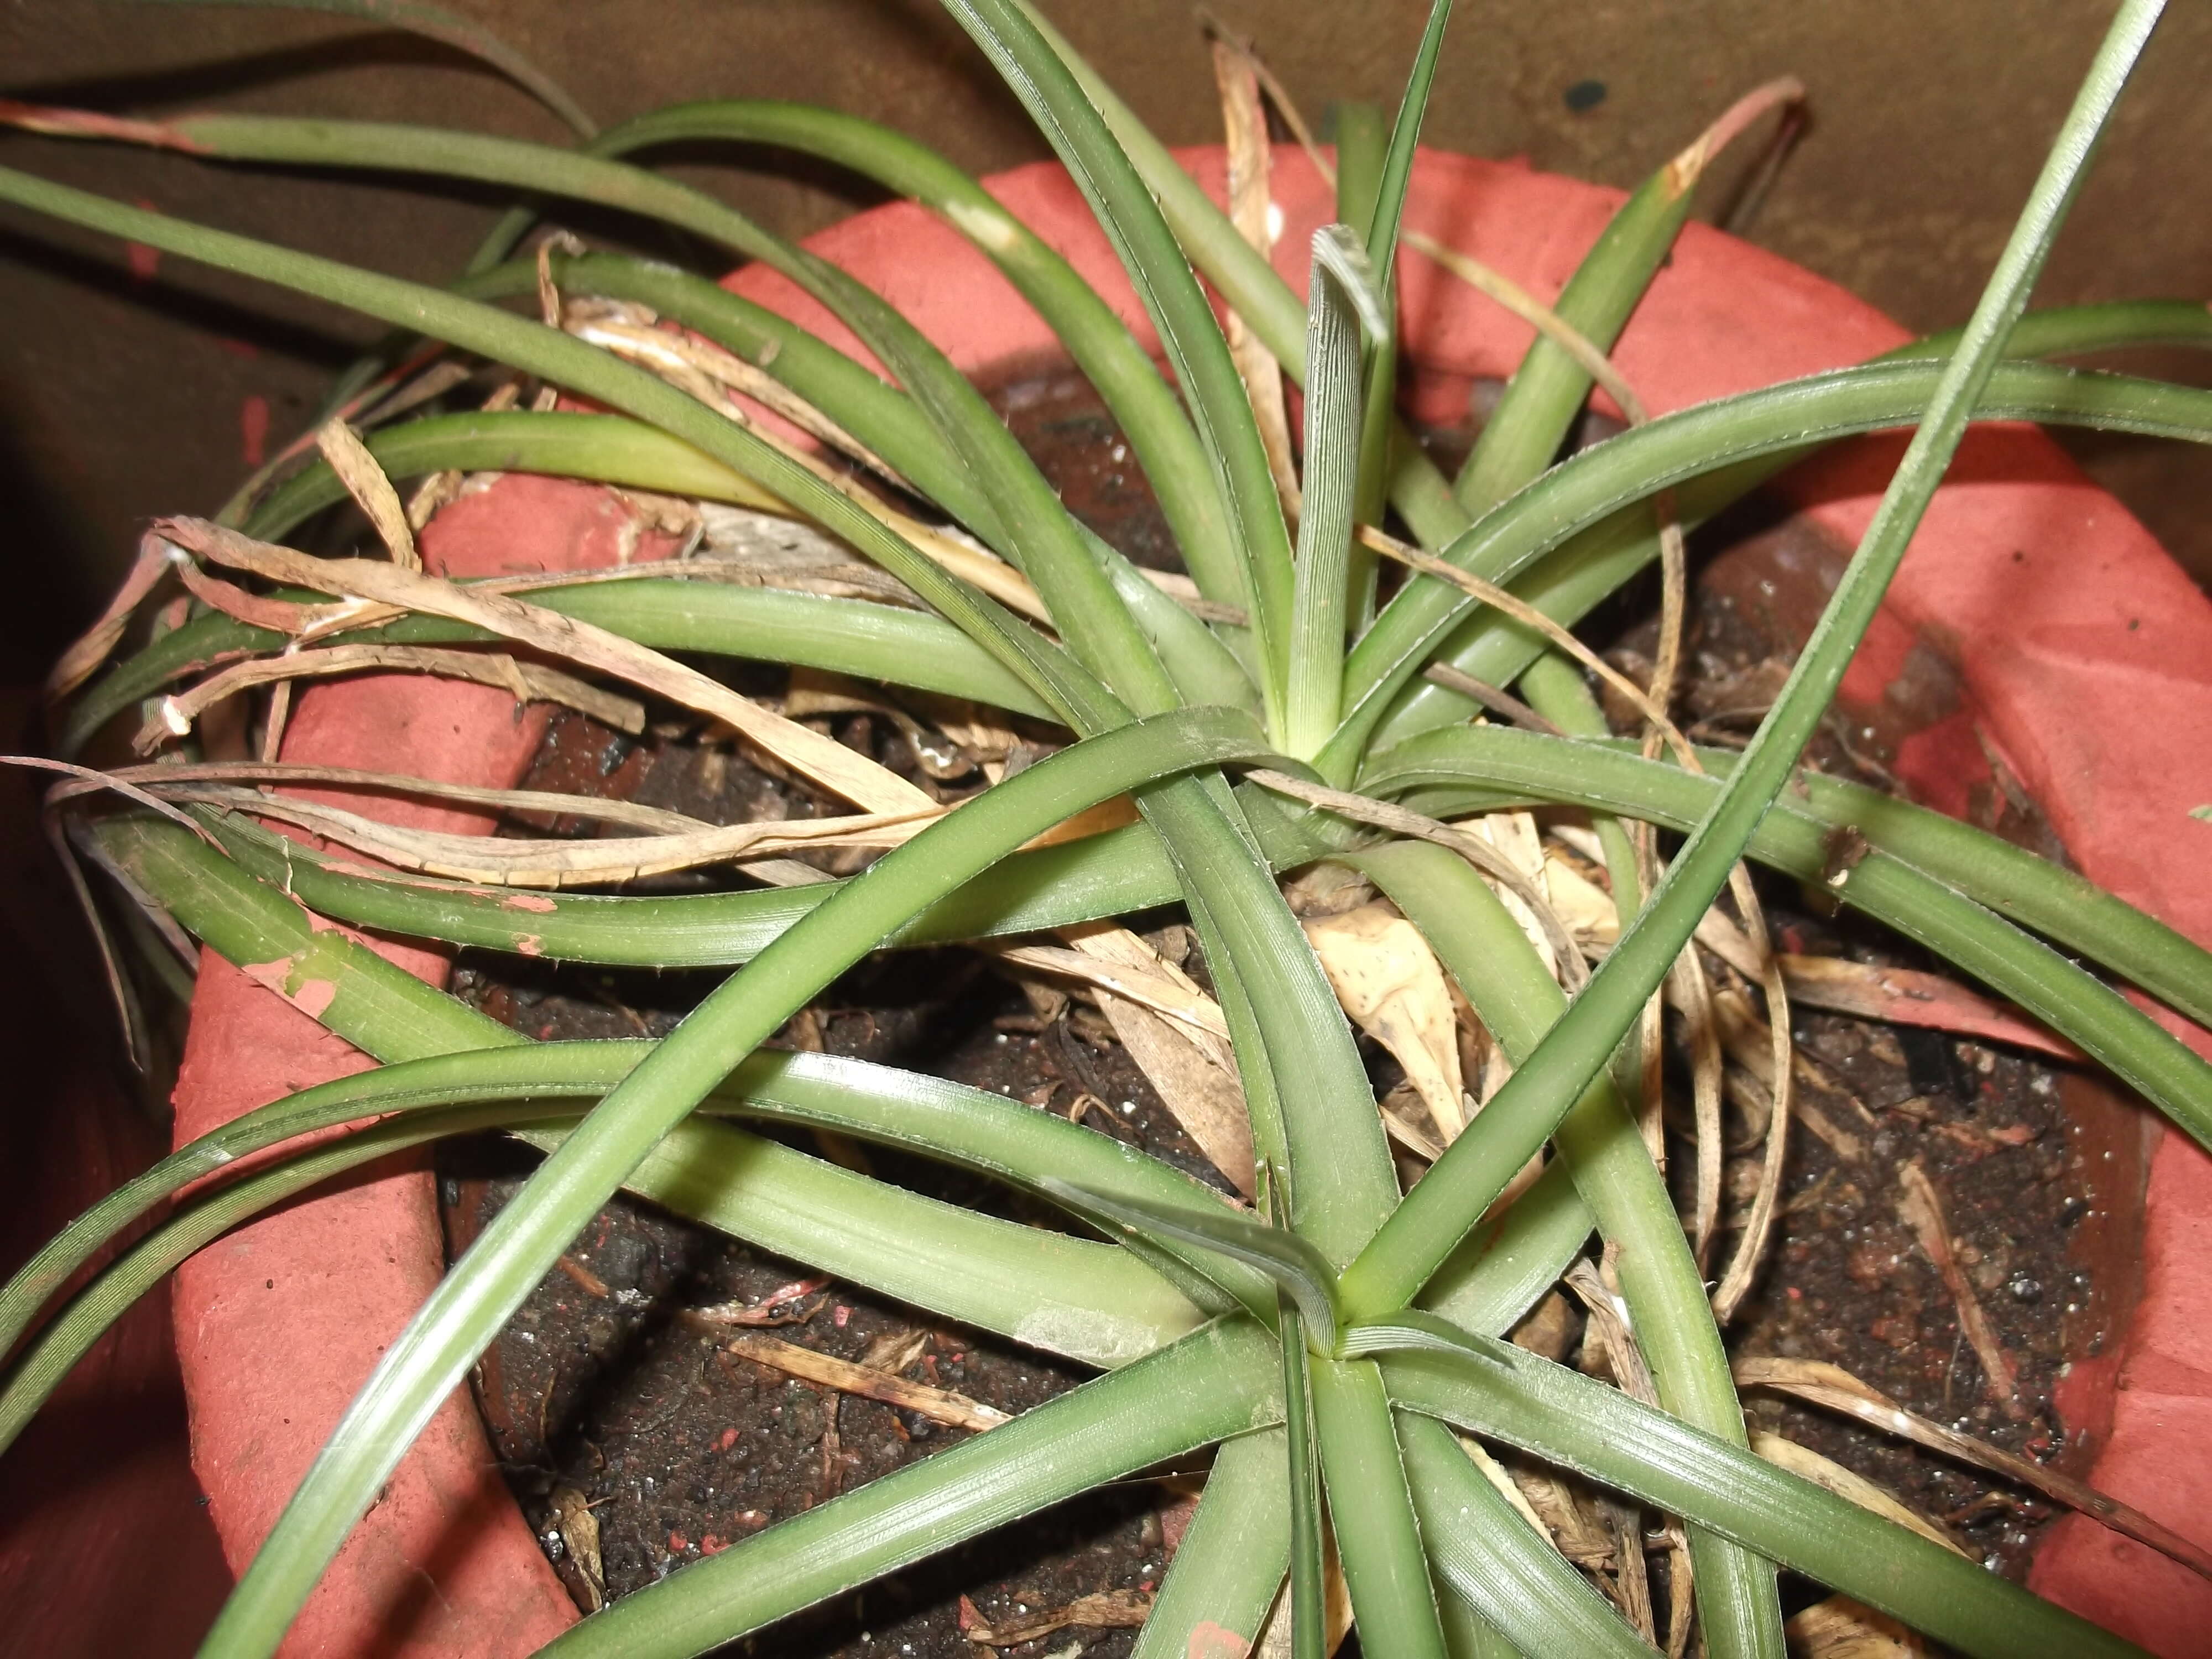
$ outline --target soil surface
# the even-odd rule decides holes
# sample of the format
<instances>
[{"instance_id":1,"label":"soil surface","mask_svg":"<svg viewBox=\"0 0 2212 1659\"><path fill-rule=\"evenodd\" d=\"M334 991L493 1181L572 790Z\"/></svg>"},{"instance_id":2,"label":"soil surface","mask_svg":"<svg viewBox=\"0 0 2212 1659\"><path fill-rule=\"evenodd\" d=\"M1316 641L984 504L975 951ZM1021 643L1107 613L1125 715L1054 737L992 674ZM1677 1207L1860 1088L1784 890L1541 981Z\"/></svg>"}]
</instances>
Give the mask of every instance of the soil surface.
<instances>
[{"instance_id":1,"label":"soil surface","mask_svg":"<svg viewBox=\"0 0 2212 1659\"><path fill-rule=\"evenodd\" d=\"M1796 1129L1768 1265L1731 1332L1731 1351L1838 1364L1913 1411L2078 1473L2087 1449L2069 1443L2049 1405L2066 1356L2092 1356L2134 1293L2124 1257L2091 1272L2116 1210L2136 1203L2142 1175L2128 1112L2065 1066L1930 1032L1799 1009L1792 1027L1820 1075L1803 1093L1826 1130ZM1080 1382L1083 1370L828 1282L627 1197L609 1205L528 1300L476 1373L477 1393L512 1486L580 1607L617 1596L963 1437L969 1431L807 1382L729 1351L731 1307L755 1309L745 1328L1018 1413ZM888 955L859 967L776 1039L951 1078L1057 1111L1203 1176L1208 1169L1095 1011L961 951ZM1104 1594L1132 1621L1160 1578L1188 1510L1188 1471L1156 1471L1003 1530L747 1640L747 1654L969 1659L987 1652L965 1631L1018 1623ZM1681 708L1699 741L1741 740L1782 682L1798 618L1777 608L1775 576L1839 556L1752 504L1692 538L1697 579ZM703 745L679 722L639 743L564 713L525 787L623 795L716 822L815 815L831 804L737 749ZM2000 1572L2021 1575L2049 1508L2034 1498L1800 1405L1751 1394L1752 1419L1886 1486ZM1174 550L1120 433L1080 384L1061 373L1000 389L994 398L1079 514L1141 563L1172 568ZM455 976L459 994L533 1038L664 1035L721 975L616 971L470 954ZM1916 1163L1937 1194L1963 1274L2017 1373L2014 1393L1997 1398L1962 1331L1960 1307L1899 1212L1900 1171ZM1771 882L1764 894L1783 949L1913 968L1935 966L1897 938ZM526 1176L534 1155L494 1139L448 1151L441 1189L451 1244L463 1249ZM839 1139L769 1130L795 1146L925 1192L1048 1226L1049 1213L980 1180ZM925 771L905 727L881 713L839 713L815 723L948 798L983 786L984 775ZM1634 674L1649 669L1656 600L1649 587L1629 592L1583 630ZM1826 769L1881 784L1896 732L1832 721L1815 753ZM1120 1659L1133 1632L1087 1623L1004 1646L1017 1659ZM1757 1125L1729 1109L1725 1211L1738 1215L1758 1177ZM1170 913L1134 923L1203 981L1188 933ZM1562 1304L1532 1341L1574 1358L1581 1327ZM1669 1131L1690 1123L1686 1066L1669 1070ZM2033 817L1999 797L2000 828L2037 842ZM1676 1133L1669 1161L1679 1188L1695 1160ZM781 675L740 670L745 689L780 693ZM1370 1051L1378 1089L1399 1081L1394 1061ZM696 874L646 884L666 891L709 884ZM532 833L594 833L573 822L529 825Z\"/></svg>"}]
</instances>

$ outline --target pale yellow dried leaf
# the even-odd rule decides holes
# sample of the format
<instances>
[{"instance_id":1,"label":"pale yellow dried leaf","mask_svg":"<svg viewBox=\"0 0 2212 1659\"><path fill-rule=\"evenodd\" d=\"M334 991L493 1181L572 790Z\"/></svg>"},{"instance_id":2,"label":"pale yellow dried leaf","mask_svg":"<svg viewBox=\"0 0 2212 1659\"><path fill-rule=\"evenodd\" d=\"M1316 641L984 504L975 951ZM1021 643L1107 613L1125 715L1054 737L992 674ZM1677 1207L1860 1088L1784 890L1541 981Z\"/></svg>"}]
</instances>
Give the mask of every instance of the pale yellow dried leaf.
<instances>
[{"instance_id":1,"label":"pale yellow dried leaf","mask_svg":"<svg viewBox=\"0 0 2212 1659\"><path fill-rule=\"evenodd\" d=\"M1570 929L1578 944L1601 951L1609 949L1619 936L1619 915L1611 895L1585 875L1558 850L1547 846L1543 867L1543 887L1555 912Z\"/></svg>"},{"instance_id":2,"label":"pale yellow dried leaf","mask_svg":"<svg viewBox=\"0 0 2212 1659\"><path fill-rule=\"evenodd\" d=\"M1212 43L1213 70L1223 112L1226 142L1228 204L1231 221L1244 240L1264 257L1273 254L1270 226L1272 150L1257 78L1248 53L1218 37ZM1250 402L1271 472L1286 515L1296 519L1303 500L1294 463L1281 367L1233 308L1227 316L1225 334L1231 355Z\"/></svg>"},{"instance_id":3,"label":"pale yellow dried leaf","mask_svg":"<svg viewBox=\"0 0 2212 1659\"><path fill-rule=\"evenodd\" d=\"M465 680L508 690L517 702L548 702L573 708L614 728L635 735L643 732L646 711L636 700L605 691L576 677L539 664L520 661L510 654L429 647L353 643L242 661L201 681L185 691L160 698L155 713L132 740L135 750L145 755L171 739L186 735L206 709L254 685L274 683L282 688L293 680L378 671L402 672Z\"/></svg>"},{"instance_id":4,"label":"pale yellow dried leaf","mask_svg":"<svg viewBox=\"0 0 2212 1659\"><path fill-rule=\"evenodd\" d=\"M346 490L366 516L385 545L395 567L419 573L422 567L405 507L386 475L356 434L341 420L333 419L317 430L315 443Z\"/></svg>"},{"instance_id":5,"label":"pale yellow dried leaf","mask_svg":"<svg viewBox=\"0 0 2212 1659\"><path fill-rule=\"evenodd\" d=\"M1449 1145L1464 1127L1463 1087L1451 993L1442 967L1419 930L1389 908L1377 903L1304 922L1304 928L1345 1012L1396 1058L1426 1107L1443 1141Z\"/></svg>"},{"instance_id":6,"label":"pale yellow dried leaf","mask_svg":"<svg viewBox=\"0 0 2212 1659\"><path fill-rule=\"evenodd\" d=\"M1845 1597L1833 1596L1801 1610L1784 1625L1793 1659L1924 1659L1933 1650L1904 1625Z\"/></svg>"},{"instance_id":7,"label":"pale yellow dried leaf","mask_svg":"<svg viewBox=\"0 0 2212 1659\"><path fill-rule=\"evenodd\" d=\"M1191 1139L1239 1192L1250 1198L1255 1191L1255 1158L1248 1113L1220 1007L1184 974L1132 932L1109 922L1060 929L1067 947L1017 947L1007 953L1017 960L1035 955L1037 965L1093 985L1101 1009L1126 1050Z\"/></svg>"},{"instance_id":8,"label":"pale yellow dried leaf","mask_svg":"<svg viewBox=\"0 0 2212 1659\"><path fill-rule=\"evenodd\" d=\"M945 1425L977 1431L987 1431L1012 1420L1007 1413L952 1391L908 1380L759 1333L740 1332L724 1339L723 1346L729 1352L806 1381L893 1405Z\"/></svg>"},{"instance_id":9,"label":"pale yellow dried leaf","mask_svg":"<svg viewBox=\"0 0 2212 1659\"><path fill-rule=\"evenodd\" d=\"M173 518L158 522L156 531L205 557L283 582L468 623L634 684L730 725L764 750L823 787L876 814L935 811L935 802L917 787L839 742L771 713L704 674L604 629L505 595L484 592L375 562L323 560L247 538L204 520Z\"/></svg>"}]
</instances>

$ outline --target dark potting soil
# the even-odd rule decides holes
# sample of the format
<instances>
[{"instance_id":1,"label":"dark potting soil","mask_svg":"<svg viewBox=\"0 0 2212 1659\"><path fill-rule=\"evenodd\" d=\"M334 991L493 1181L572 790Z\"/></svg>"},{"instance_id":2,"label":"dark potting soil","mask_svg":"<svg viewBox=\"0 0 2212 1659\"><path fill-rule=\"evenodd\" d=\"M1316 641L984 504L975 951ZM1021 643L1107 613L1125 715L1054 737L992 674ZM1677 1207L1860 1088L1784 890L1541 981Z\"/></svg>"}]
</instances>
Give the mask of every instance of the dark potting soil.
<instances>
[{"instance_id":1,"label":"dark potting soil","mask_svg":"<svg viewBox=\"0 0 2212 1659\"><path fill-rule=\"evenodd\" d=\"M1731 1352L1835 1363L1916 1412L2079 1474L2087 1449L2062 1435L2050 1398L2067 1358L2093 1356L2134 1293L2120 1224L2142 1180L2132 1113L2085 1078L2022 1053L1800 1008L1793 1029L1832 1084L1805 1093L1834 1134L1793 1131L1782 1209L1764 1273L1731 1330ZM958 1440L969 1431L806 1382L727 1351L730 1330L697 1310L774 1303L763 1334L1018 1413L1077 1384L1084 1370L838 1285L624 1196L607 1206L528 1300L475 1373L477 1396L511 1486L579 1605L617 1596ZM1082 1004L1024 990L969 951L889 955L859 966L775 1040L924 1071L1063 1113L1202 1176L1207 1168L1104 1023ZM963 1632L977 1623L1002 1627L1114 1591L1132 1619L1160 1578L1188 1505L1184 1471L1152 1471L975 1541L746 1640L747 1654L969 1659L985 1651ZM1697 578L1681 708L1700 741L1746 734L1778 689L1836 550L1755 501L1692 539ZM640 744L563 713L525 787L626 796L717 823L817 815L836 805L742 750L701 744L680 721ZM1790 1401L1748 1394L1753 1423L1813 1448L1948 1524L1972 1554L2018 1577L2049 1508L2030 1496ZM1078 514L1141 563L1172 568L1174 550L1121 434L1079 380L1059 372L999 389L994 398ZM455 975L459 994L532 1037L663 1036L722 975L602 969L470 953ZM1917 1159L1941 1199L1958 1260L2018 1373L2014 1396L1992 1400L1950 1292L1899 1212L1899 1171ZM1903 966L1935 966L1895 937L1771 881L1764 892L1782 949ZM1053 1213L988 1182L881 1149L770 1129L779 1139L928 1194L1044 1226ZM526 1176L535 1155L495 1139L450 1148L440 1164L450 1243L464 1249ZM817 716L816 725L949 797L981 786L982 776L927 780L902 727L879 714ZM1914 708L1865 726L1832 720L1815 751L1825 768L1878 783ZM1626 596L1584 630L1633 673L1649 666L1656 605L1649 587ZM1132 1632L1085 1623L1006 1647L1015 1659L1121 1659ZM1727 1212L1747 1203L1760 1155L1751 1126L1731 1109ZM2000 830L2049 850L2031 809L1993 788L1984 814ZM1190 936L1167 913L1135 924L1203 980ZM1932 659L1919 719L1942 714L1949 684ZM737 684L775 694L780 674L740 668ZM1395 1062L1368 1046L1378 1089L1398 1080ZM1580 1328L1568 1315L1553 1341L1571 1361ZM1680 1139L1669 1156L1678 1186L1694 1164ZM696 873L646 884L673 891L711 884ZM574 821L529 825L531 833L592 834Z\"/></svg>"}]
</instances>

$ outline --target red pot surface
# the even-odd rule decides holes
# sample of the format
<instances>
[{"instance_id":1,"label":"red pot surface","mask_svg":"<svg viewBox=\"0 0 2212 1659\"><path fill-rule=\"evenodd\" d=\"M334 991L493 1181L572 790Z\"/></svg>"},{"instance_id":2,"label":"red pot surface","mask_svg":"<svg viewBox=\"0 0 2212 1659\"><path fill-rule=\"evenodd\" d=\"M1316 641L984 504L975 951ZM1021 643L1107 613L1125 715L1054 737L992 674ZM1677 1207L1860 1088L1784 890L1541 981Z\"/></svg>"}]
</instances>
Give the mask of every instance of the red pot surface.
<instances>
[{"instance_id":1,"label":"red pot surface","mask_svg":"<svg viewBox=\"0 0 2212 1659\"><path fill-rule=\"evenodd\" d=\"M2029 789L2084 872L2197 939L2212 943L2212 888L2175 848L2212 831L2186 813L2212 798L2212 607L2140 526L2032 428L1978 428L1962 450L1844 686L1846 702L1878 708L1923 647L1956 669L1957 710L1906 744L1899 770L1923 800L1958 811L1995 752ZM370 1366L437 1279L444 1257L428 1174L417 1158L242 1228L179 1272L175 1316L200 1474L232 1561L242 1568ZM456 1397L410 1455L296 1624L286 1652L334 1656L526 1653L574 1616L502 1485L470 1402ZM2124 1343L2061 1388L2068 1422L2105 1437L2097 1484L2203 1543L2212 1537L2212 1322L2197 1316L2212 1227L2212 1162L2168 1133L2154 1160L2143 1298ZM1693 223L1623 336L1614 359L1655 413L1875 356L1906 333L1845 292L1774 256ZM321 685L301 696L285 757L503 785L520 776L541 727L491 689L391 676ZM903 203L861 214L809 242L900 307L966 371L998 371L1058 353L1047 329L979 254L930 215ZM1552 298L1621 200L1620 192L1499 164L1425 152L1418 167L1407 221ZM180 1141L283 1094L367 1064L264 985L210 957L203 974L178 1103ZM423 540L430 561L459 573L610 562L623 507L604 489L511 476L446 509ZM2057 1526L2035 1565L2036 1588L2163 1654L2205 1652L2212 1589L2158 1555L2077 1518ZM1434 416L1455 416L1474 378L1510 374L1531 331L1417 255L1401 271L1413 396ZM1155 349L1158 343L1066 175L1044 164L994 177L993 193L1074 262ZM1846 444L1781 481L1786 496L1847 547L1865 528L1903 439ZM1331 195L1303 155L1279 149L1273 191L1285 220L1276 264L1302 294L1308 238L1331 213ZM866 357L848 333L782 278L751 267L728 283ZM459 827L468 816L353 799L396 821ZM1223 158L1212 148L1183 157L1218 198ZM378 945L426 977L443 976L442 957Z\"/></svg>"}]
</instances>

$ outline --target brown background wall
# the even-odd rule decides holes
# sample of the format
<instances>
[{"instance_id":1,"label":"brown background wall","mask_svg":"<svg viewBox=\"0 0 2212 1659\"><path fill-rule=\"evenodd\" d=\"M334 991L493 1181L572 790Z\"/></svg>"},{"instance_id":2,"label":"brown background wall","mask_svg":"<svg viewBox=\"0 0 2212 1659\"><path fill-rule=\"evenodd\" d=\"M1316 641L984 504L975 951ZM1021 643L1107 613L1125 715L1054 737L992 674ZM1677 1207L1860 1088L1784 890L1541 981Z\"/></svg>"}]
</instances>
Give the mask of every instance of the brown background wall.
<instances>
[{"instance_id":1,"label":"brown background wall","mask_svg":"<svg viewBox=\"0 0 2212 1659\"><path fill-rule=\"evenodd\" d=\"M1746 232L1924 328L1964 317L2111 10L2105 0L2022 5L2016 0L1558 0L1547 6L1461 0L1427 128L1431 142L1628 185L1670 154L1741 89L1785 71L1808 82L1813 124ZM210 508L240 473L240 402L265 397L278 442L305 422L326 375L369 331L323 307L167 260L151 280L131 276L113 244L0 210L0 487L12 596L46 601L0 606L0 678L20 681L121 567L139 523L155 511ZM979 172L1042 155L1044 147L955 27L926 0L450 1L527 52L605 123L666 100L716 94L818 100L904 126ZM0 21L0 83L13 94L150 115L209 106L436 122L558 141L563 130L529 98L446 48L325 16L64 0L11 0ZM2212 9L2183 4L2166 21L2039 295L2042 302L2212 292L2212 220L2203 210L2212 141ZM210 168L182 158L5 134L0 163L427 281L443 279L463 262L493 205L483 193ZM1316 119L1334 97L1395 102L1425 11L1419 1L1219 0L1219 12L1257 42ZM1205 55L1188 0L1051 1L1054 15L1164 137L1203 142L1218 129ZM2197 568L2212 568L2211 490L2193 457L2101 441L2083 451ZM808 231L869 198L846 181L702 165L684 168L782 230ZM1705 212L1727 204L1750 144L1705 190ZM1566 90L1594 81L1606 95L1577 113Z\"/></svg>"}]
</instances>

